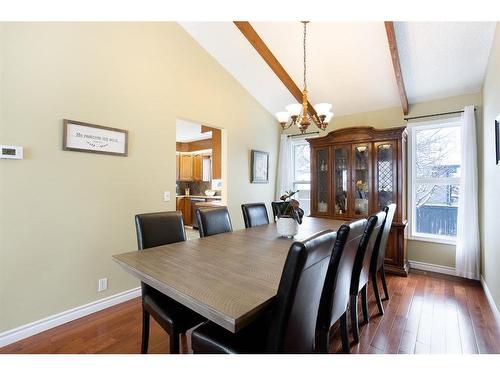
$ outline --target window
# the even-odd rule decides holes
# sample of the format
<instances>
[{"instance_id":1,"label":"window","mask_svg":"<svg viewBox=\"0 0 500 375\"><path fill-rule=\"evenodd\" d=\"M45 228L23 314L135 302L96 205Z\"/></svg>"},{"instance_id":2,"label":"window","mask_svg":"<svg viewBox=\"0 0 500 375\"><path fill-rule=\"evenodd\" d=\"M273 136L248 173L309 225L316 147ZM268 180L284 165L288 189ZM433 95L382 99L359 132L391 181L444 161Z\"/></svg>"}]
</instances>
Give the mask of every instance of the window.
<instances>
[{"instance_id":1,"label":"window","mask_svg":"<svg viewBox=\"0 0 500 375\"><path fill-rule=\"evenodd\" d=\"M460 185L461 120L456 118L451 120L444 120L415 125L410 128L410 172L409 176L411 221L410 238L437 242L454 243L456 237L458 202Z\"/></svg>"},{"instance_id":2,"label":"window","mask_svg":"<svg viewBox=\"0 0 500 375\"><path fill-rule=\"evenodd\" d=\"M310 147L308 142L304 140L294 140L292 144L293 152L293 190L299 190L298 197L301 207L304 211L305 215L309 215L310 211Z\"/></svg>"}]
</instances>

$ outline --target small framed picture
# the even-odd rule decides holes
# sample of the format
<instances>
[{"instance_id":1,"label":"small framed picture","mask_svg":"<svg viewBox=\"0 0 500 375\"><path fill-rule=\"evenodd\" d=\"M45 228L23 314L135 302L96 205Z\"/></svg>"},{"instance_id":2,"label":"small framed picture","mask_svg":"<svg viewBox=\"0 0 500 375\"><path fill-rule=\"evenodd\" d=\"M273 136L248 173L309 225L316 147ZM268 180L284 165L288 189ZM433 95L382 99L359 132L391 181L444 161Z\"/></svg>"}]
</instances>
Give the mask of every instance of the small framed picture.
<instances>
[{"instance_id":1,"label":"small framed picture","mask_svg":"<svg viewBox=\"0 0 500 375\"><path fill-rule=\"evenodd\" d=\"M496 154L496 164L499 165L500 163L500 114L495 121L495 134Z\"/></svg>"},{"instance_id":2,"label":"small framed picture","mask_svg":"<svg viewBox=\"0 0 500 375\"><path fill-rule=\"evenodd\" d=\"M269 183L269 153L263 151L251 150L251 183Z\"/></svg>"},{"instance_id":3,"label":"small framed picture","mask_svg":"<svg viewBox=\"0 0 500 375\"><path fill-rule=\"evenodd\" d=\"M112 155L121 156L128 156L128 131L109 127L71 120L64 119L63 124L63 150Z\"/></svg>"}]
</instances>

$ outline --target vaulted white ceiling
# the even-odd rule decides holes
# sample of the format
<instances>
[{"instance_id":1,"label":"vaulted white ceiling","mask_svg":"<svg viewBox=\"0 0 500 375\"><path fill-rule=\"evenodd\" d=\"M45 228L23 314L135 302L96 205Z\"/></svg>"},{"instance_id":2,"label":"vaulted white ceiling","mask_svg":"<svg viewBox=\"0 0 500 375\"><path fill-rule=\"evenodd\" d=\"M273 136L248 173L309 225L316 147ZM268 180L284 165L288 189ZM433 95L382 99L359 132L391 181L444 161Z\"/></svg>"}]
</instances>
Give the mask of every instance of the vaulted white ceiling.
<instances>
[{"instance_id":1,"label":"vaulted white ceiling","mask_svg":"<svg viewBox=\"0 0 500 375\"><path fill-rule=\"evenodd\" d=\"M398 22L394 24L403 76L409 102L418 102L465 94L478 93L481 89L487 65L496 23L492 22Z\"/></svg>"},{"instance_id":2,"label":"vaulted white ceiling","mask_svg":"<svg viewBox=\"0 0 500 375\"><path fill-rule=\"evenodd\" d=\"M310 22L308 26L307 49L307 80L311 103L328 102L333 103L333 112L337 116L399 106L400 102L385 30L383 22ZM493 37L495 26L494 22L433 23L395 22L395 29L406 91L410 103L479 92L482 84ZM296 102L283 84L232 22L187 22L180 25L231 74L271 113L282 111L287 104ZM301 90L303 83L302 24L298 22L251 22L253 27Z\"/></svg>"}]
</instances>

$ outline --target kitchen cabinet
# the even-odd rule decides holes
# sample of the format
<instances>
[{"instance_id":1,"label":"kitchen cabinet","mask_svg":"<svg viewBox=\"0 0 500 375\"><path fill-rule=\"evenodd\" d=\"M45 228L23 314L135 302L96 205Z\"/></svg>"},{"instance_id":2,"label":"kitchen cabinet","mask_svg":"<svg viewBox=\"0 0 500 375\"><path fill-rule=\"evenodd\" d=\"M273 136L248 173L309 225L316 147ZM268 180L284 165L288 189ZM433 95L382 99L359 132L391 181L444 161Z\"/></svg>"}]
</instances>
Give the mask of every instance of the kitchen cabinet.
<instances>
[{"instance_id":1,"label":"kitchen cabinet","mask_svg":"<svg viewBox=\"0 0 500 375\"><path fill-rule=\"evenodd\" d=\"M193 156L190 154L180 154L179 171L179 180L182 181L192 181L193 179Z\"/></svg>"},{"instance_id":2,"label":"kitchen cabinet","mask_svg":"<svg viewBox=\"0 0 500 375\"><path fill-rule=\"evenodd\" d=\"M203 156L200 154L194 154L193 157L193 181L201 181L203 177Z\"/></svg>"},{"instance_id":3,"label":"kitchen cabinet","mask_svg":"<svg viewBox=\"0 0 500 375\"><path fill-rule=\"evenodd\" d=\"M180 176L179 177L180 163L180 155L178 154L176 154L176 181L178 181Z\"/></svg>"},{"instance_id":4,"label":"kitchen cabinet","mask_svg":"<svg viewBox=\"0 0 500 375\"><path fill-rule=\"evenodd\" d=\"M176 181L203 181L210 182L212 178L212 156L208 154L177 153L176 156Z\"/></svg>"},{"instance_id":5,"label":"kitchen cabinet","mask_svg":"<svg viewBox=\"0 0 500 375\"><path fill-rule=\"evenodd\" d=\"M190 226L192 218L191 217L191 202L190 198L184 197L177 197L176 202L176 208L177 210L182 212L184 225Z\"/></svg>"},{"instance_id":6,"label":"kitchen cabinet","mask_svg":"<svg viewBox=\"0 0 500 375\"><path fill-rule=\"evenodd\" d=\"M204 198L190 198L190 208L191 212L190 219L191 223L188 225L191 225L194 229L198 228L197 223L196 217L196 213L195 213L197 206L198 208L197 203L201 203L206 201L205 200Z\"/></svg>"},{"instance_id":7,"label":"kitchen cabinet","mask_svg":"<svg viewBox=\"0 0 500 375\"><path fill-rule=\"evenodd\" d=\"M182 212L184 225L188 226L192 226L193 228L197 228L197 225L195 211L197 207L203 206L207 206L211 207L216 206L220 206L220 199L216 198L198 196L194 197L185 196L181 197L176 197L176 210Z\"/></svg>"}]
</instances>

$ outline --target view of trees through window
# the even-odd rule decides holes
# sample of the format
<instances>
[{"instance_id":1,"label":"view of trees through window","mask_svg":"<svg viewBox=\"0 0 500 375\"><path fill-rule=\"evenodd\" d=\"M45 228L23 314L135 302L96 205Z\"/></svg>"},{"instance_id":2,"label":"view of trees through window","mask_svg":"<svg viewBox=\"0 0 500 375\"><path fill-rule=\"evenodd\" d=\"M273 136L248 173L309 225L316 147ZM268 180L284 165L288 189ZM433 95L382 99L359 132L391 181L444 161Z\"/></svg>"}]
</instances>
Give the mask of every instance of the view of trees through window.
<instances>
[{"instance_id":1,"label":"view of trees through window","mask_svg":"<svg viewBox=\"0 0 500 375\"><path fill-rule=\"evenodd\" d=\"M309 215L310 211L310 148L308 143L304 141L301 141L294 144L293 147L294 183L294 190L299 190L298 196L301 207L304 211L305 215Z\"/></svg>"},{"instance_id":2,"label":"view of trees through window","mask_svg":"<svg viewBox=\"0 0 500 375\"><path fill-rule=\"evenodd\" d=\"M413 176L413 207L415 224L413 228L414 235L428 235L442 237L456 237L457 214L459 190L461 129L458 125L448 126L413 128L414 143Z\"/></svg>"}]
</instances>

